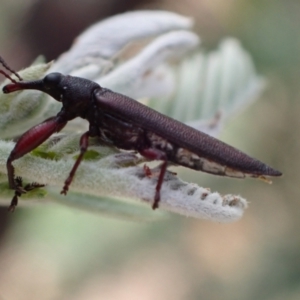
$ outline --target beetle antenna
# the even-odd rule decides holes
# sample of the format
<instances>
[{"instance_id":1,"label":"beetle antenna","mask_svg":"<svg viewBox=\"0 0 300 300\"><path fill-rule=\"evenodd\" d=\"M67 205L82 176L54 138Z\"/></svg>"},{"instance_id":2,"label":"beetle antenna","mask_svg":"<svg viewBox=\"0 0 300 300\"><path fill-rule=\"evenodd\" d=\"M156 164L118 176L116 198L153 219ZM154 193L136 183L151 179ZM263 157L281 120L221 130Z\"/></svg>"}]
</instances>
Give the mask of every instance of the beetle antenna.
<instances>
[{"instance_id":1,"label":"beetle antenna","mask_svg":"<svg viewBox=\"0 0 300 300\"><path fill-rule=\"evenodd\" d=\"M9 67L2 57L0 55L0 62L4 67L6 69L16 76L21 82L23 80L21 76L15 71ZM4 75L7 78L14 83L16 83L18 82L14 79L4 71L2 70L0 70L0 73Z\"/></svg>"}]
</instances>

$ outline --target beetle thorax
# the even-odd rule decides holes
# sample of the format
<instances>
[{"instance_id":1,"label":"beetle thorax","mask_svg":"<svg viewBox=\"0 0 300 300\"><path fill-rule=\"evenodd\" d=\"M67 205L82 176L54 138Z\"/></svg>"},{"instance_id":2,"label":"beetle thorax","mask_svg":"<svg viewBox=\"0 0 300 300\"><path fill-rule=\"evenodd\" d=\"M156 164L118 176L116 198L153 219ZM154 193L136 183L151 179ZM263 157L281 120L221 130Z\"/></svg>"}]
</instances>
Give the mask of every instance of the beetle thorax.
<instances>
[{"instance_id":1,"label":"beetle thorax","mask_svg":"<svg viewBox=\"0 0 300 300\"><path fill-rule=\"evenodd\" d=\"M60 99L63 103L63 107L67 111L70 118L81 117L85 118L87 112L92 104L92 99L94 90L100 88L100 86L94 82L86 79L70 76L65 76L60 85L61 94Z\"/></svg>"}]
</instances>

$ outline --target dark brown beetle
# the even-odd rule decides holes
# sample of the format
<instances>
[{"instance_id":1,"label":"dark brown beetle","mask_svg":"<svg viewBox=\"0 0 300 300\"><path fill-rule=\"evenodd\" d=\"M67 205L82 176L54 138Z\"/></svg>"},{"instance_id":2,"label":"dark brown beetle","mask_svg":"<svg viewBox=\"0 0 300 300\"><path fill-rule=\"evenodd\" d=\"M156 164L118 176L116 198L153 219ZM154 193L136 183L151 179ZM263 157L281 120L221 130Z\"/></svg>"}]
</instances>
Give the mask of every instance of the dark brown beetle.
<instances>
[{"instance_id":1,"label":"dark brown beetle","mask_svg":"<svg viewBox=\"0 0 300 300\"><path fill-rule=\"evenodd\" d=\"M88 138L97 136L105 142L121 149L137 151L143 156L150 160L158 160L162 161L154 198L153 209L158 207L160 199L160 191L166 169L169 162L196 170L218 175L240 178L251 177L267 179L263 176L281 176L280 172L228 145L208 135L160 113L126 96L101 87L95 82L82 78L70 76L65 76L59 73L50 73L41 80L31 81L22 81L21 77L7 66L5 62L1 60L2 64L9 70L19 77L20 81L16 81L3 71L0 72L13 82L3 87L3 92L8 93L28 89L38 90L48 94L58 101L62 103L62 109L57 115L46 120L30 129L21 136L11 153L7 161L9 187L15 191L15 195L10 206L10 210L14 210L20 195L28 190L42 186L34 183L23 188L20 178L15 178L12 162L33 150L50 137L53 133L58 132L71 120L77 117L81 117L89 122L89 130L83 134L80 140L80 153L65 183L61 193L66 194L78 167L88 147Z\"/></svg>"}]
</instances>

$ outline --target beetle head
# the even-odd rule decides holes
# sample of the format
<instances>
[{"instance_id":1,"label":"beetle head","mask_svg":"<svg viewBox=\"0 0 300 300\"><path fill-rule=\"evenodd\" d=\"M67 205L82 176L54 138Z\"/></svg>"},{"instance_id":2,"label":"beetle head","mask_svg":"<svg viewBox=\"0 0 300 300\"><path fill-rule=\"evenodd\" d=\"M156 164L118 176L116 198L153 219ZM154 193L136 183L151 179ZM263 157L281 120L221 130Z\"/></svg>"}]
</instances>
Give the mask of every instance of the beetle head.
<instances>
[{"instance_id":1,"label":"beetle head","mask_svg":"<svg viewBox=\"0 0 300 300\"><path fill-rule=\"evenodd\" d=\"M3 87L3 92L5 93L9 93L22 90L29 89L38 90L44 92L48 94L58 101L62 102L63 89L61 86L61 82L64 77L66 77L59 73L50 73L43 78L45 79L30 81L16 81L7 85Z\"/></svg>"}]
</instances>

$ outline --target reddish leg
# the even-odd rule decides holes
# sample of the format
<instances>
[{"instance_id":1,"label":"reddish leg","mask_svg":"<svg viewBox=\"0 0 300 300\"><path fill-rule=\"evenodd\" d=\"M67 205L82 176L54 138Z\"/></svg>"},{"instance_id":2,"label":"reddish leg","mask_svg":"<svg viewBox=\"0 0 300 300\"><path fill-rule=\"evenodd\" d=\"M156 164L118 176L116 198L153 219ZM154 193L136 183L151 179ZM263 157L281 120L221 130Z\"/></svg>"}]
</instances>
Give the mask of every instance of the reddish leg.
<instances>
[{"instance_id":1,"label":"reddish leg","mask_svg":"<svg viewBox=\"0 0 300 300\"><path fill-rule=\"evenodd\" d=\"M161 164L161 168L158 180L156 187L156 191L153 206L152 204L152 208L154 211L157 207L158 209L160 198L160 192L164 177L167 167L167 161L164 161L162 165Z\"/></svg>"},{"instance_id":2,"label":"reddish leg","mask_svg":"<svg viewBox=\"0 0 300 300\"><path fill-rule=\"evenodd\" d=\"M143 167L145 175L146 176L150 178L152 175L151 169L150 169L145 163Z\"/></svg>"},{"instance_id":3,"label":"reddish leg","mask_svg":"<svg viewBox=\"0 0 300 300\"><path fill-rule=\"evenodd\" d=\"M81 136L80 143L80 154L77 159L69 175L64 184L64 186L61 192L61 194L65 194L66 195L68 191L70 185L76 172L76 171L82 160L85 152L86 152L88 147L89 131L88 131Z\"/></svg>"},{"instance_id":4,"label":"reddish leg","mask_svg":"<svg viewBox=\"0 0 300 300\"><path fill-rule=\"evenodd\" d=\"M7 167L9 186L11 189L15 190L15 195L13 199L9 208L12 212L17 205L19 196L27 191L31 190L35 188L43 186L39 184L35 183L28 185L24 188L22 186L22 179L15 179L14 172L14 168L12 162L28 153L37 147L50 137L53 133L58 132L65 126L67 122L60 122L59 117L53 117L48 119L42 123L35 126L23 134L17 142L14 148L10 154L7 161Z\"/></svg>"},{"instance_id":5,"label":"reddish leg","mask_svg":"<svg viewBox=\"0 0 300 300\"><path fill-rule=\"evenodd\" d=\"M15 209L18 203L18 196L19 198L22 194L19 190L15 190L15 194L13 198L9 207L8 206L8 211L13 212L14 212ZM36 188L44 187L44 185L43 184L39 184L35 182L26 185L23 190L25 194L28 191L30 191ZM22 179L21 177L16 177L15 179L15 183L18 188L19 186L19 189L22 189L23 186Z\"/></svg>"},{"instance_id":6,"label":"reddish leg","mask_svg":"<svg viewBox=\"0 0 300 300\"><path fill-rule=\"evenodd\" d=\"M167 157L165 153L159 150L155 149L147 149L140 151L140 154L149 159L154 160L162 160L164 161L161 166L160 172L158 180L156 187L156 190L154 200L152 207L152 208L154 211L157 207L158 209L160 198L160 192L164 177L167 167L168 162L167 161Z\"/></svg>"}]
</instances>

